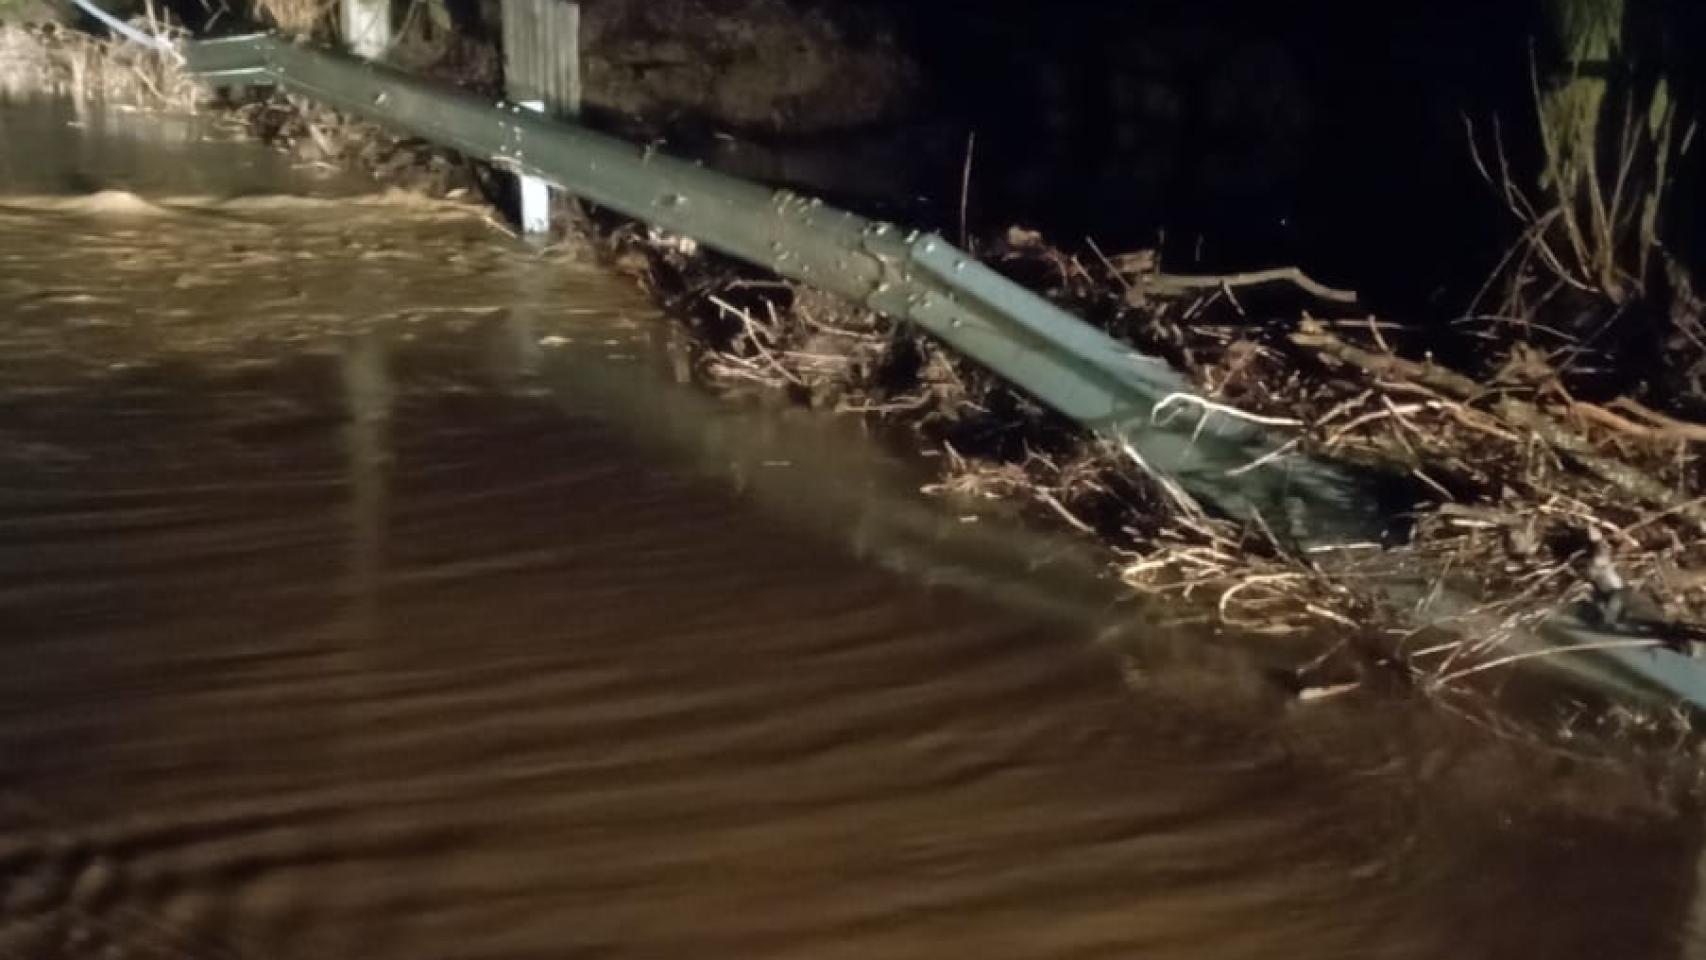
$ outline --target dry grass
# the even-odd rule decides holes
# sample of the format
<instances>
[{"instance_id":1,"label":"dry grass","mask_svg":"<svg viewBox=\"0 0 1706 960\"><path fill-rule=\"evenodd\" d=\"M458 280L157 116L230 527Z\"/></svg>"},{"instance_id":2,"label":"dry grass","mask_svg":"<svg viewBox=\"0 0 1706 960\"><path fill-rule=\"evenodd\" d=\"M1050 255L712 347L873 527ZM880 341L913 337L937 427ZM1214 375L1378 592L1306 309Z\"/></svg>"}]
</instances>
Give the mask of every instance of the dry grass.
<instances>
[{"instance_id":1,"label":"dry grass","mask_svg":"<svg viewBox=\"0 0 1706 960\"><path fill-rule=\"evenodd\" d=\"M255 0L255 11L264 19L285 33L300 36L323 36L331 33L336 21L338 6L337 0Z\"/></svg>"},{"instance_id":2,"label":"dry grass","mask_svg":"<svg viewBox=\"0 0 1706 960\"><path fill-rule=\"evenodd\" d=\"M1665 248L1666 221L1677 214L1672 199L1679 160L1693 148L1698 124L1681 116L1662 77L1637 91L1568 76L1547 89L1533 67L1531 89L1542 162L1530 186L1512 165L1497 121L1485 146L1469 124L1471 158L1517 225L1517 237L1470 307L1475 321L1519 328L1532 340L1558 345L1591 342L1609 346L1620 340L1631 350L1647 350L1655 338L1663 342L1662 362L1672 399L1706 408L1706 311L1688 269Z\"/></svg>"},{"instance_id":3,"label":"dry grass","mask_svg":"<svg viewBox=\"0 0 1706 960\"><path fill-rule=\"evenodd\" d=\"M1511 165L1496 123L1492 135L1493 163L1489 164L1470 128L1471 155L1485 180L1494 187L1523 230L1502 271L1494 276L1504 284L1502 310L1510 316L1531 316L1543 311L1551 297L1564 289L1593 294L1618 305L1649 293L1662 252L1661 216L1668 211L1675 160L1691 147L1695 124L1682 124L1662 79L1644 96L1628 90L1616 104L1571 90L1544 92L1537 68L1531 68L1532 95L1543 149L1543 165L1535 188L1524 189ZM1611 159L1607 170L1601 158Z\"/></svg>"},{"instance_id":4,"label":"dry grass","mask_svg":"<svg viewBox=\"0 0 1706 960\"><path fill-rule=\"evenodd\" d=\"M0 92L22 95L50 94L148 109L193 112L201 98L200 87L184 73L174 56L127 41L102 38L54 25L22 25L0 24ZM181 31L155 18L136 24L153 35L175 38Z\"/></svg>"}]
</instances>

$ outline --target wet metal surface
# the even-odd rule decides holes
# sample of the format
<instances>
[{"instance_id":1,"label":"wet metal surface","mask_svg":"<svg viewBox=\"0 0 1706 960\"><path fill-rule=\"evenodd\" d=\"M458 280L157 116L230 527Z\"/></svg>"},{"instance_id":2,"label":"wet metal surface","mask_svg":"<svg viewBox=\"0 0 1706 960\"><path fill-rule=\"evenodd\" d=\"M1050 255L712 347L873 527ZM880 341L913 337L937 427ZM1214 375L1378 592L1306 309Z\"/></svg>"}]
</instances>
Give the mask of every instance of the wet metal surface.
<instances>
[{"instance_id":1,"label":"wet metal surface","mask_svg":"<svg viewBox=\"0 0 1706 960\"><path fill-rule=\"evenodd\" d=\"M919 475L845 422L719 403L678 382L665 326L622 280L513 245L469 211L387 197L215 199L227 190L160 177L147 195L0 184L0 957L369 958L687 957L914 958L1681 957L1697 952L1697 829L1622 776L1547 756L1397 696L1299 706L1263 680L1261 653L1162 628L1094 576L1094 556L994 516L971 517L916 493Z\"/></svg>"}]
</instances>

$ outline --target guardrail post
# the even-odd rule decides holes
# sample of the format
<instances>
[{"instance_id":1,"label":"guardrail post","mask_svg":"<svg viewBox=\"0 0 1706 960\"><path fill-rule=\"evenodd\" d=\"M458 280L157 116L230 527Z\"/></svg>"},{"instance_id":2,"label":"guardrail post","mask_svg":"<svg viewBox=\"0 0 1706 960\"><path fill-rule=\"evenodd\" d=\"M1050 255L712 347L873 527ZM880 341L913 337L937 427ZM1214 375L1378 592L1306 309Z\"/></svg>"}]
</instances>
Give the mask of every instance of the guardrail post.
<instances>
[{"instance_id":1,"label":"guardrail post","mask_svg":"<svg viewBox=\"0 0 1706 960\"><path fill-rule=\"evenodd\" d=\"M345 43L351 52L365 59L376 60L384 56L392 42L392 30L390 0L340 0L340 26Z\"/></svg>"},{"instance_id":2,"label":"guardrail post","mask_svg":"<svg viewBox=\"0 0 1706 960\"><path fill-rule=\"evenodd\" d=\"M580 112L581 88L579 45L580 4L561 0L504 0L502 7L506 93L511 100L522 106L558 117L574 117ZM523 233L544 234L550 229L551 193L544 181L528 175L520 178L520 216Z\"/></svg>"}]
</instances>

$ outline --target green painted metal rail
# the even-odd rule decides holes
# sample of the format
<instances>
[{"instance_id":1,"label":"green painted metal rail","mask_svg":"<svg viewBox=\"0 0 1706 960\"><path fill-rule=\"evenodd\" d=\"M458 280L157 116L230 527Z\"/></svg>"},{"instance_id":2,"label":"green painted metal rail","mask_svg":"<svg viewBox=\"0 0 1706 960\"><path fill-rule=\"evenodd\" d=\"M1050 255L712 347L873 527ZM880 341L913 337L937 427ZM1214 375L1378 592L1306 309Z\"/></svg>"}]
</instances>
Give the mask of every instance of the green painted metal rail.
<instances>
[{"instance_id":1,"label":"green painted metal rail","mask_svg":"<svg viewBox=\"0 0 1706 960\"><path fill-rule=\"evenodd\" d=\"M1305 457L1282 457L1244 470L1278 445L1259 426L1192 402L1189 382L1162 361L1137 352L994 272L936 235L901 230L801 196L743 181L573 125L364 60L263 34L190 43L183 48L189 71L214 83L271 84L543 180L580 197L920 327L1055 410L1116 441L1144 469L1226 515L1260 520L1300 547L1314 547L1378 539L1387 524L1370 479ZM1669 650L1610 649L1571 659L1601 678L1661 691L1706 709L1706 669ZM1603 640L1608 635L1576 613L1563 613L1535 628L1539 639L1566 646ZM1398 578L1388 592L1414 601L1432 588ZM1452 606L1450 596L1435 598L1435 606Z\"/></svg>"}]
</instances>

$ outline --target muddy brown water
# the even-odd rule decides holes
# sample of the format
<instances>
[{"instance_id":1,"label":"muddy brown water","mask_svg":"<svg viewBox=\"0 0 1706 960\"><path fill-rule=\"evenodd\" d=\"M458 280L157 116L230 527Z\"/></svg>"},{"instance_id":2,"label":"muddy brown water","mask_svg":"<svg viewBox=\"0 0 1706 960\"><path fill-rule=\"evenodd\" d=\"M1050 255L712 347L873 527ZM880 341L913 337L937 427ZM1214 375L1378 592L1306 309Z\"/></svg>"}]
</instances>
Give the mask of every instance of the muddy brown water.
<instances>
[{"instance_id":1,"label":"muddy brown water","mask_svg":"<svg viewBox=\"0 0 1706 960\"><path fill-rule=\"evenodd\" d=\"M1263 678L1273 652L1167 625L1102 579L1095 554L995 511L921 496L922 470L844 420L711 399L682 380L668 329L623 280L509 240L473 211L371 193L330 198L292 179L261 152L219 174L232 149L185 138L105 149L59 108L11 107L0 118L0 623L0 956L24 958L409 958L680 957L920 958L1683 957L1701 952L1698 828L1627 775L1527 748L1401 694L1297 705Z\"/></svg>"}]
</instances>

